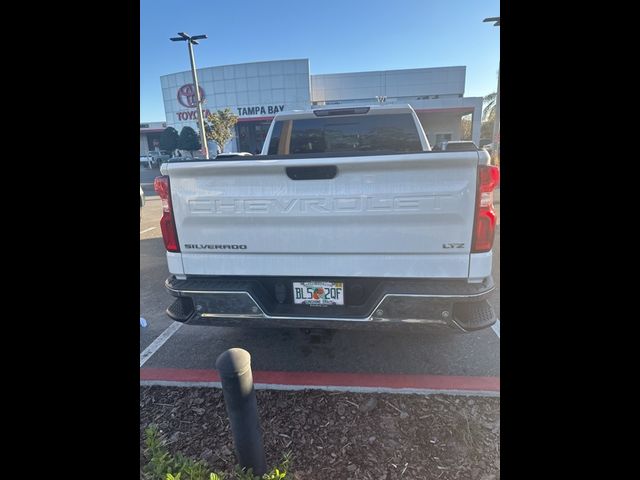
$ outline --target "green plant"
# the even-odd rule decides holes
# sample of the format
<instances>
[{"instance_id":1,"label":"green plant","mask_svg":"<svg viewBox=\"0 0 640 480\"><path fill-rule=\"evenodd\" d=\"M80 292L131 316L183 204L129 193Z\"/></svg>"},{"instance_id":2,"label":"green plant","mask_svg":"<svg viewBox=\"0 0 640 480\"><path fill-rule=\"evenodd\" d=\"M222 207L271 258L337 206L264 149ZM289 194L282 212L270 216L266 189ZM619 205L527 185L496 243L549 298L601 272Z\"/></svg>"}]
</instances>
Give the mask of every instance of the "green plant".
<instances>
[{"instance_id":1,"label":"green plant","mask_svg":"<svg viewBox=\"0 0 640 480\"><path fill-rule=\"evenodd\" d=\"M224 150L224 146L234 137L233 130L239 118L228 108L224 110L219 110L215 113L211 113L205 118L206 128L205 127L207 139L215 141L218 146L218 153L222 153Z\"/></svg>"},{"instance_id":2,"label":"green plant","mask_svg":"<svg viewBox=\"0 0 640 480\"><path fill-rule=\"evenodd\" d=\"M165 480L166 474L173 469L174 460L165 447L165 443L160 434L159 429L154 425L150 425L145 431L145 443L146 447L145 454L147 456L148 462L145 468L145 472L149 479Z\"/></svg>"},{"instance_id":3,"label":"green plant","mask_svg":"<svg viewBox=\"0 0 640 480\"><path fill-rule=\"evenodd\" d=\"M177 472L184 473L187 480L207 480L208 473L210 471L207 464L203 461L196 461L178 453L175 457L175 467Z\"/></svg>"},{"instance_id":4,"label":"green plant","mask_svg":"<svg viewBox=\"0 0 640 480\"><path fill-rule=\"evenodd\" d=\"M166 447L166 442L157 426L152 425L145 429L145 456L148 461L143 470L147 480L225 480L225 473L211 472L206 462L194 460L179 453L171 455ZM286 480L292 457L291 452L286 452L280 465L261 477L254 475L251 469L246 469L236 466L232 477L237 480Z\"/></svg>"},{"instance_id":5,"label":"green plant","mask_svg":"<svg viewBox=\"0 0 640 480\"><path fill-rule=\"evenodd\" d=\"M160 140L160 149L168 151L172 153L178 148L179 135L177 130L172 127L168 127L161 133Z\"/></svg>"},{"instance_id":6,"label":"green plant","mask_svg":"<svg viewBox=\"0 0 640 480\"><path fill-rule=\"evenodd\" d=\"M236 466L234 472L233 471L234 477L232 477L236 480L259 480L259 477L253 474L253 472L251 468L247 469L241 468L240 466Z\"/></svg>"},{"instance_id":7,"label":"green plant","mask_svg":"<svg viewBox=\"0 0 640 480\"><path fill-rule=\"evenodd\" d=\"M201 149L201 144L198 135L192 127L186 126L181 129L178 141L178 149L189 151L192 157L193 155L193 151Z\"/></svg>"},{"instance_id":8,"label":"green plant","mask_svg":"<svg viewBox=\"0 0 640 480\"><path fill-rule=\"evenodd\" d=\"M283 456L283 460L279 466L279 468L275 468L270 472L264 475L263 476L263 480L280 480L285 479L291 463L292 457L292 452L285 452Z\"/></svg>"},{"instance_id":9,"label":"green plant","mask_svg":"<svg viewBox=\"0 0 640 480\"><path fill-rule=\"evenodd\" d=\"M493 92L483 97L483 104L482 121L489 121L493 123L495 117L497 102L497 92Z\"/></svg>"},{"instance_id":10,"label":"green plant","mask_svg":"<svg viewBox=\"0 0 640 480\"><path fill-rule=\"evenodd\" d=\"M473 127L472 122L472 115L470 114L462 117L461 116L460 133L460 140L467 141L472 141L472 131Z\"/></svg>"},{"instance_id":11,"label":"green plant","mask_svg":"<svg viewBox=\"0 0 640 480\"><path fill-rule=\"evenodd\" d=\"M266 473L261 477L253 474L252 469L244 469L238 466L237 465L234 471L234 480L286 480L288 471L292 460L292 452L284 452L283 459L279 466Z\"/></svg>"}]
</instances>

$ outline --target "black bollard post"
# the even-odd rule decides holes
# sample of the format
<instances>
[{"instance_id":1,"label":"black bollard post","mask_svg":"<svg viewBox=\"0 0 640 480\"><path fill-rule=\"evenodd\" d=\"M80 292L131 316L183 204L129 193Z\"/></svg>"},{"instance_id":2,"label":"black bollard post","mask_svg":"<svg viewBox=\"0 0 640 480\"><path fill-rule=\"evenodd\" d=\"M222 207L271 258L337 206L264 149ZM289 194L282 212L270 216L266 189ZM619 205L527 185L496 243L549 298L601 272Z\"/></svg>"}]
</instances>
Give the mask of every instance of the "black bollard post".
<instances>
[{"instance_id":1,"label":"black bollard post","mask_svg":"<svg viewBox=\"0 0 640 480\"><path fill-rule=\"evenodd\" d=\"M216 360L216 367L220 374L226 410L230 420L235 450L240 467L252 468L255 475L263 475L266 471L266 462L258 415L256 397L253 384L251 365L251 358L249 352L239 348L232 348L222 353Z\"/></svg>"}]
</instances>

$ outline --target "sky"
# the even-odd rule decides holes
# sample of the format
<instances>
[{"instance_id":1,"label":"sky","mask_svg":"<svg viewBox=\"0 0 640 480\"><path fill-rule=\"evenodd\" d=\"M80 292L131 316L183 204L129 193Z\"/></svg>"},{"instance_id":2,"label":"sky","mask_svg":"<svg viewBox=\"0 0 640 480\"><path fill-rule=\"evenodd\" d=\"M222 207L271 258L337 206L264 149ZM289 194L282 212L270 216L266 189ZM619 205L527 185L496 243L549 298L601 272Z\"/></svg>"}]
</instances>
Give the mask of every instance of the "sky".
<instances>
[{"instance_id":1,"label":"sky","mask_svg":"<svg viewBox=\"0 0 640 480\"><path fill-rule=\"evenodd\" d=\"M481 21L486 17L500 16L499 0L221 0L140 0L140 122L165 121L160 76L191 69L185 42L172 42L168 39L181 31L191 35L208 34L195 48L196 67L201 68L249 62L309 58L311 75L316 74L452 66L466 66L465 97L483 96L496 90L500 55L499 46L500 28Z\"/></svg>"}]
</instances>

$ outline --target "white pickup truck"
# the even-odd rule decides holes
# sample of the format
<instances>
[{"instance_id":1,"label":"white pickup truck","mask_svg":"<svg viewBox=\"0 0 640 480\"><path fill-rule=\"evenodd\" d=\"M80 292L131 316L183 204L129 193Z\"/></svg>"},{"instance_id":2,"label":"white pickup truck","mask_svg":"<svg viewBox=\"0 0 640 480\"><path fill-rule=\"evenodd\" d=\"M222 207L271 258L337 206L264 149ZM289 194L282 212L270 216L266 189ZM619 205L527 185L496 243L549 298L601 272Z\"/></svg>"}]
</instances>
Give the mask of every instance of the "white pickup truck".
<instances>
[{"instance_id":1,"label":"white pickup truck","mask_svg":"<svg viewBox=\"0 0 640 480\"><path fill-rule=\"evenodd\" d=\"M487 152L470 144L467 150L432 151L415 111L408 105L378 105L280 113L272 121L261 155L164 163L154 185L164 205L161 225L170 275L164 286L177 299L166 311L173 320L200 325L253 325L313 328L385 328L468 332L493 325L497 318L487 298L495 287L492 277L492 249L496 220L492 194L499 180L499 170L490 164Z\"/></svg>"}]
</instances>

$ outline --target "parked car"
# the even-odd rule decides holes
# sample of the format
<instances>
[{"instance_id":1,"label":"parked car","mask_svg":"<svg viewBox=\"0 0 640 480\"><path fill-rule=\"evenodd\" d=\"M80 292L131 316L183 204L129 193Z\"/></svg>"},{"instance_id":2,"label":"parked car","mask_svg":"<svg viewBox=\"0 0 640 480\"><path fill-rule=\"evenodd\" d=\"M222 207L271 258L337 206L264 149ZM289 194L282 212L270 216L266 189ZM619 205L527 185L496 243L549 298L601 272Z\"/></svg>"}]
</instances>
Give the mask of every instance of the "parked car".
<instances>
[{"instance_id":1,"label":"parked car","mask_svg":"<svg viewBox=\"0 0 640 480\"><path fill-rule=\"evenodd\" d=\"M164 151L156 152L158 151L153 151L149 152L149 154L152 158L152 163L153 167L158 167L164 162L168 161L172 156L170 152Z\"/></svg>"},{"instance_id":2,"label":"parked car","mask_svg":"<svg viewBox=\"0 0 640 480\"><path fill-rule=\"evenodd\" d=\"M148 168L152 168L153 163L153 159L151 156L147 155L140 155L140 165L145 167Z\"/></svg>"}]
</instances>

